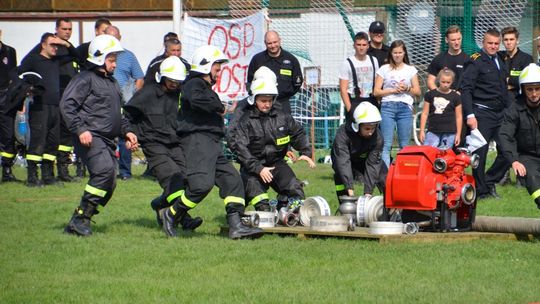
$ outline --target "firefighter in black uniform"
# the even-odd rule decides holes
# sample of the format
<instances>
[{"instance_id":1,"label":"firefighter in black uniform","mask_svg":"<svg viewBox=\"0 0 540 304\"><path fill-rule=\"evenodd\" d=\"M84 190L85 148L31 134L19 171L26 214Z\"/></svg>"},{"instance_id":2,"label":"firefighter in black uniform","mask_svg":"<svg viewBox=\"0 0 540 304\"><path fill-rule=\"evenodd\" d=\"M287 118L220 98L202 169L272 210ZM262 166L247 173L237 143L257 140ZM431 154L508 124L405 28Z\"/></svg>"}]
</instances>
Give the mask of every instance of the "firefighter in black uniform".
<instances>
[{"instance_id":1,"label":"firefighter in black uniform","mask_svg":"<svg viewBox=\"0 0 540 304\"><path fill-rule=\"evenodd\" d=\"M160 72L156 73L154 83L145 86L135 94L123 108L125 116L130 122L139 141L149 165L149 169L153 171L159 183L163 190L163 194L152 200L151 207L157 213L158 225L162 225L159 215L159 210L173 204L175 200L178 200L184 191L184 180L185 162L184 155L179 145L179 138L176 133L180 90L181 83L186 77L186 67L177 56L171 56L162 61L160 67ZM202 219L198 217L192 220L187 213L181 224L184 229L193 230L202 224Z\"/></svg>"},{"instance_id":2,"label":"firefighter in black uniform","mask_svg":"<svg viewBox=\"0 0 540 304\"><path fill-rule=\"evenodd\" d=\"M124 50L118 40L111 35L100 35L90 42L88 63L95 66L74 77L66 89L61 101L61 112L70 131L78 136L81 144L81 156L88 169L90 176L80 202L64 231L68 233L83 236L91 235L90 220L94 214L98 213L98 206L105 206L113 194L116 184L116 159L115 154L116 144L115 139L119 136L125 136L127 146L132 150L137 149L138 145L136 134L130 132L129 123L126 119L122 118L121 109L122 102L121 91L117 82L112 76L116 63L116 53Z\"/></svg>"},{"instance_id":3,"label":"firefighter in black uniform","mask_svg":"<svg viewBox=\"0 0 540 304\"><path fill-rule=\"evenodd\" d=\"M12 172L12 168L17 153L15 144L14 127L14 115L8 114L5 108L7 104L7 91L10 80L8 76L10 71L16 67L17 63L16 54L16 50L0 41L0 152L2 167L2 182L18 181Z\"/></svg>"},{"instance_id":4,"label":"firefighter in black uniform","mask_svg":"<svg viewBox=\"0 0 540 304\"><path fill-rule=\"evenodd\" d=\"M278 200L277 211L288 204L299 205L305 197L302 185L284 159L290 145L302 155L297 159L306 161L312 169L315 165L311 158L311 151L303 127L290 116L273 107L273 102L278 93L274 76L255 79L251 84L251 95L248 99L249 106L245 111L237 127L234 146L236 147L235 152L241 165L240 172L244 183L246 194L246 201L258 211L271 211L267 189L271 186L278 194Z\"/></svg>"},{"instance_id":5,"label":"firefighter in black uniform","mask_svg":"<svg viewBox=\"0 0 540 304\"><path fill-rule=\"evenodd\" d=\"M507 87L511 104L515 101L519 91L519 76L522 70L530 64L534 62L532 56L520 50L517 46L519 43L519 32L517 28L513 27L506 27L501 32L503 43L507 51L499 51L499 56L505 61L507 76Z\"/></svg>"},{"instance_id":6,"label":"firefighter in black uniform","mask_svg":"<svg viewBox=\"0 0 540 304\"><path fill-rule=\"evenodd\" d=\"M500 131L500 135L502 150L505 156L511 164L516 176L525 177L526 188L539 209L540 209L540 102L540 67L533 62L522 71L519 80L521 93L517 98L516 102L505 112Z\"/></svg>"},{"instance_id":7,"label":"firefighter in black uniform","mask_svg":"<svg viewBox=\"0 0 540 304\"><path fill-rule=\"evenodd\" d=\"M354 109L353 116L354 121L350 124L345 124L340 127L336 134L331 152L332 166L335 173L334 178L337 196L354 196L354 182L356 177L364 183L364 195L371 195L376 185L380 192L384 194L386 176L388 172L387 168L381 157L383 146L383 138L378 126L381 120L381 116L379 111L375 106L368 102L362 102Z\"/></svg>"},{"instance_id":8,"label":"firefighter in black uniform","mask_svg":"<svg viewBox=\"0 0 540 304\"><path fill-rule=\"evenodd\" d=\"M221 64L228 61L224 54L215 46L207 45L196 50L193 57L191 70L182 87L182 92L178 131L181 147L187 160L186 165L186 177L188 182L184 193L171 207L160 210L160 216L163 222L163 229L167 236L173 237L177 235L175 222L183 217L189 209L193 208L206 197L215 184L220 188L220 195L224 200L229 228L229 237L233 239L262 236L262 229L249 227L242 222L242 217L245 208L244 189L238 172L226 158L223 153L221 142L224 135L224 123L223 116L225 109L217 94L212 89L221 70Z\"/></svg>"},{"instance_id":9,"label":"firefighter in black uniform","mask_svg":"<svg viewBox=\"0 0 540 304\"><path fill-rule=\"evenodd\" d=\"M281 40L277 31L268 31L265 35L265 40L266 50L253 56L248 67L247 80L246 88L249 87L254 78L255 73L261 66L265 66L274 72L277 77L278 89L278 94L276 102L276 106L281 107L282 111L287 114L291 114L290 98L299 91L303 83L303 78L300 64L295 56L281 48Z\"/></svg>"},{"instance_id":10,"label":"firefighter in black uniform","mask_svg":"<svg viewBox=\"0 0 540 304\"><path fill-rule=\"evenodd\" d=\"M17 71L20 74L30 71L36 72L42 76L45 89L44 95L35 98L29 109L30 143L26 154L28 178L26 184L30 187L52 184L57 182L54 176L54 162L56 161L59 142L60 116L59 104L60 98L60 74L59 67L64 63L78 57L76 49L67 41L57 37L51 33L44 33L41 39L41 49L39 54L30 52L23 60ZM67 49L68 54L64 56L57 56L58 46L62 46ZM37 165L41 163L42 175L42 181L38 181Z\"/></svg>"},{"instance_id":11,"label":"firefighter in black uniform","mask_svg":"<svg viewBox=\"0 0 540 304\"><path fill-rule=\"evenodd\" d=\"M490 29L484 35L482 48L479 53L474 53L465 64L461 85L461 92L464 115L467 125L471 129L478 129L488 143L493 139L497 144L497 157L489 170L485 173L485 168L488 149L488 145L485 145L476 151L480 158L479 166L472 171L476 182L478 198L486 198L490 197L499 198L494 185L502 178L509 167L508 161L504 158L500 150L498 134L504 111L509 105L507 96L506 71L505 64L497 55L501 39L498 30Z\"/></svg>"}]
</instances>

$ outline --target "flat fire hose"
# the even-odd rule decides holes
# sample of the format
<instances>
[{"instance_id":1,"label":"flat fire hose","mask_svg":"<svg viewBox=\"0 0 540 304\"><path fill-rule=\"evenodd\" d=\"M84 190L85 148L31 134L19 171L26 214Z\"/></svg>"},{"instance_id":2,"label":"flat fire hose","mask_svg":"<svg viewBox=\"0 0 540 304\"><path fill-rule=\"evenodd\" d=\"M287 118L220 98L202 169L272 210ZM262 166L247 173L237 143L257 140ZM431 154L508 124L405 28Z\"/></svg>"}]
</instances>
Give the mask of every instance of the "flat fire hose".
<instances>
[{"instance_id":1,"label":"flat fire hose","mask_svg":"<svg viewBox=\"0 0 540 304\"><path fill-rule=\"evenodd\" d=\"M327 232L337 232L348 231L351 226L351 220L345 216L312 216L310 222L310 230L314 231Z\"/></svg>"},{"instance_id":2,"label":"flat fire hose","mask_svg":"<svg viewBox=\"0 0 540 304\"><path fill-rule=\"evenodd\" d=\"M490 232L510 233L519 234L525 234L540 235L540 219L528 218L506 217L482 216L476 216L475 221L472 227L473 231Z\"/></svg>"},{"instance_id":3,"label":"flat fire hose","mask_svg":"<svg viewBox=\"0 0 540 304\"><path fill-rule=\"evenodd\" d=\"M373 196L366 200L366 196L360 196L357 202L357 220L356 222L359 227L364 227L369 226L370 222L378 221L382 220L383 214L384 205L383 196Z\"/></svg>"},{"instance_id":4,"label":"flat fire hose","mask_svg":"<svg viewBox=\"0 0 540 304\"><path fill-rule=\"evenodd\" d=\"M323 197L319 196L315 196L313 197L309 197L305 199L299 210L300 225L307 227L311 227L310 222L311 217L318 216L330 216L330 208L327 202Z\"/></svg>"}]
</instances>

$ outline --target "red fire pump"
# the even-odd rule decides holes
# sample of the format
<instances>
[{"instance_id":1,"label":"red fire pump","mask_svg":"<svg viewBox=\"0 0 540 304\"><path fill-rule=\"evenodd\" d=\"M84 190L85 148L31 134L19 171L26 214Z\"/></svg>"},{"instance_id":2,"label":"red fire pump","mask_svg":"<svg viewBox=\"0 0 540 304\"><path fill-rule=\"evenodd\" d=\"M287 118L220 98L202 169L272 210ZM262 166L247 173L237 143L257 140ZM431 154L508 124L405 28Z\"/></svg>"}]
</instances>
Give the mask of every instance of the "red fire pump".
<instances>
[{"instance_id":1,"label":"red fire pump","mask_svg":"<svg viewBox=\"0 0 540 304\"><path fill-rule=\"evenodd\" d=\"M474 221L476 204L476 192L474 179L471 175L464 172L469 165L475 169L479 162L478 155L470 155L466 149L459 149L457 155L452 149L442 150L428 146L408 146L401 150L391 165L386 179L385 204L386 209L396 208L401 211L401 219L403 223L416 222L422 230L443 231L463 231L470 230Z\"/></svg>"}]
</instances>

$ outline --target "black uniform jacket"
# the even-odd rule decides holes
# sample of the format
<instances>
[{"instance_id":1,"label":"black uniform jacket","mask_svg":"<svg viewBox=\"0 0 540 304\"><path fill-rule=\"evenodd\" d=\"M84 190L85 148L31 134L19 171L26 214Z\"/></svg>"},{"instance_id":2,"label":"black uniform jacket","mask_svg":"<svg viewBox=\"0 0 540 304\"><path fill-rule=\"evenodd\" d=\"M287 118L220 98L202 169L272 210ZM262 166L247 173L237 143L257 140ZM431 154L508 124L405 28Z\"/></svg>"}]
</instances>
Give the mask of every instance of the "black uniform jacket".
<instances>
[{"instance_id":1,"label":"black uniform jacket","mask_svg":"<svg viewBox=\"0 0 540 304\"><path fill-rule=\"evenodd\" d=\"M155 142L163 144L175 144L179 143L179 139L176 133L178 126L178 121L179 93L166 93L162 88L160 84L155 83L145 86L134 94L127 104L123 106L125 116L130 122L134 129L139 141L143 144L151 142Z\"/></svg>"},{"instance_id":2,"label":"black uniform jacket","mask_svg":"<svg viewBox=\"0 0 540 304\"><path fill-rule=\"evenodd\" d=\"M60 103L60 110L68 128L74 134L79 135L86 131L90 131L93 136L97 136L111 140L121 135L124 135L131 130L127 119L122 118L121 111L122 102L121 91L117 82L113 77L95 69L84 71L73 78L66 88Z\"/></svg>"},{"instance_id":3,"label":"black uniform jacket","mask_svg":"<svg viewBox=\"0 0 540 304\"><path fill-rule=\"evenodd\" d=\"M278 100L289 98L296 94L300 89L303 83L303 78L300 64L296 57L290 53L282 49L279 57L271 57L266 50L253 56L248 68L247 81L247 88L250 88L250 85L253 80L255 72L262 66L266 66L273 71L277 78L278 88Z\"/></svg>"},{"instance_id":4,"label":"black uniform jacket","mask_svg":"<svg viewBox=\"0 0 540 304\"><path fill-rule=\"evenodd\" d=\"M210 83L201 78L200 74L194 76L190 75L185 81L182 88L181 105L179 119L179 126L177 131L180 136L187 135L194 132L203 132L213 135L217 139L224 137L224 120L222 116L225 110L225 108L220 99L217 93L214 92Z\"/></svg>"},{"instance_id":5,"label":"black uniform jacket","mask_svg":"<svg viewBox=\"0 0 540 304\"><path fill-rule=\"evenodd\" d=\"M518 48L516 53L513 58L509 56L506 51L499 51L498 53L500 57L504 60L506 66L508 79L508 84L513 86L515 90L519 91L519 76L521 72L525 67L534 62L532 56L522 51Z\"/></svg>"},{"instance_id":6,"label":"black uniform jacket","mask_svg":"<svg viewBox=\"0 0 540 304\"><path fill-rule=\"evenodd\" d=\"M311 150L307 138L301 125L291 117L273 107L268 114L260 112L255 106L251 106L246 109L237 127L234 146L240 163L245 168L252 174L259 174L263 167L270 166L284 158L290 145L304 155L311 157Z\"/></svg>"},{"instance_id":7,"label":"black uniform jacket","mask_svg":"<svg viewBox=\"0 0 540 304\"><path fill-rule=\"evenodd\" d=\"M381 169L385 165L381 158L383 143L383 138L378 127L374 134L369 138L363 138L353 131L349 124L344 124L338 130L335 137L331 153L332 165L334 172L343 182L345 189L354 189L354 176L353 169L363 167L365 162L364 183L364 192L368 193L372 193L378 179Z\"/></svg>"},{"instance_id":8,"label":"black uniform jacket","mask_svg":"<svg viewBox=\"0 0 540 304\"><path fill-rule=\"evenodd\" d=\"M505 158L512 163L518 160L520 155L528 155L540 157L540 130L539 117L540 109L535 112L531 111L526 104L524 95L519 95L516 102L505 112L502 124L499 132L500 141Z\"/></svg>"},{"instance_id":9,"label":"black uniform jacket","mask_svg":"<svg viewBox=\"0 0 540 304\"><path fill-rule=\"evenodd\" d=\"M472 54L470 58L465 63L464 70L461 82L461 92L464 117L474 113L473 108L473 104L484 106L496 111L501 111L509 106L509 101L508 97L506 79L507 75L506 71L506 67L503 60L499 57L498 59L500 70L497 67L496 63L482 49L480 52Z\"/></svg>"}]
</instances>

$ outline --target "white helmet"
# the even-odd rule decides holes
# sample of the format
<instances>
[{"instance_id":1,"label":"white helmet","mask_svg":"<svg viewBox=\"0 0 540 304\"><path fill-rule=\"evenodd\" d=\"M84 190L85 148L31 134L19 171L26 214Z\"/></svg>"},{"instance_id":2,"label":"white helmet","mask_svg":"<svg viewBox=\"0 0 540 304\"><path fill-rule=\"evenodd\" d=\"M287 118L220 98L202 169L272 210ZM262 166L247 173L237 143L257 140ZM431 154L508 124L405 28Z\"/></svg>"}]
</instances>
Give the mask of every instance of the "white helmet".
<instances>
[{"instance_id":1,"label":"white helmet","mask_svg":"<svg viewBox=\"0 0 540 304\"><path fill-rule=\"evenodd\" d=\"M124 51L118 39L110 35L104 34L96 37L92 40L89 46L88 52L88 56L87 60L92 63L101 66L105 63L105 59L107 55L111 53Z\"/></svg>"},{"instance_id":2,"label":"white helmet","mask_svg":"<svg viewBox=\"0 0 540 304\"><path fill-rule=\"evenodd\" d=\"M228 62L228 59L221 50L216 47L212 45L205 45L195 50L192 60L191 71L198 72L204 74L209 74L214 63L224 63Z\"/></svg>"},{"instance_id":3,"label":"white helmet","mask_svg":"<svg viewBox=\"0 0 540 304\"><path fill-rule=\"evenodd\" d=\"M265 66L261 66L255 71L253 80L264 78L271 80L275 83L277 83L277 78L274 72L267 67Z\"/></svg>"},{"instance_id":4,"label":"white helmet","mask_svg":"<svg viewBox=\"0 0 540 304\"><path fill-rule=\"evenodd\" d=\"M161 83L160 82L163 76L173 80L180 81L184 81L187 73L185 65L182 62L177 56L170 56L163 60L160 65L160 71L155 73L155 79L157 83Z\"/></svg>"},{"instance_id":5,"label":"white helmet","mask_svg":"<svg viewBox=\"0 0 540 304\"><path fill-rule=\"evenodd\" d=\"M534 63L530 63L527 67L524 68L520 74L519 79L520 91L521 93L523 89L523 85L528 84L540 84L540 66Z\"/></svg>"},{"instance_id":6,"label":"white helmet","mask_svg":"<svg viewBox=\"0 0 540 304\"><path fill-rule=\"evenodd\" d=\"M252 96L249 96L247 100L248 104L253 105L255 101L257 95L264 95L277 96L278 94L277 85L275 81L276 80L264 78L260 78L254 80L251 84L250 88Z\"/></svg>"},{"instance_id":7,"label":"white helmet","mask_svg":"<svg viewBox=\"0 0 540 304\"><path fill-rule=\"evenodd\" d=\"M362 123L377 123L381 121L381 116L379 111L376 106L375 106L369 102L361 102L355 109L353 113L353 120L354 120L351 124L352 128L355 132L359 132L359 125Z\"/></svg>"}]
</instances>

